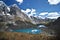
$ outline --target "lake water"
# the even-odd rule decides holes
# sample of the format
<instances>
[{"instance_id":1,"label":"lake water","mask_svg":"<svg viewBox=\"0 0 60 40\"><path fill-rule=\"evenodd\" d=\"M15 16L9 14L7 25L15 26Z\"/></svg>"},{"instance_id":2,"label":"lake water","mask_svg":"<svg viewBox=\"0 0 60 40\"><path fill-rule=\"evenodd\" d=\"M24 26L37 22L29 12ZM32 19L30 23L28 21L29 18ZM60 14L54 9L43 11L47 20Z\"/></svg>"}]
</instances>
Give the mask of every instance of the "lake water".
<instances>
[{"instance_id":1,"label":"lake water","mask_svg":"<svg viewBox=\"0 0 60 40\"><path fill-rule=\"evenodd\" d=\"M26 29L14 30L14 32L19 32L26 33L35 34L39 34L43 31L39 29L35 29L29 28L31 29Z\"/></svg>"},{"instance_id":2,"label":"lake water","mask_svg":"<svg viewBox=\"0 0 60 40\"><path fill-rule=\"evenodd\" d=\"M40 25L36 28L38 29L33 28L25 29L15 30L12 32L19 32L26 33L35 34L39 34L43 31L42 30L38 28L45 27L44 25Z\"/></svg>"}]
</instances>

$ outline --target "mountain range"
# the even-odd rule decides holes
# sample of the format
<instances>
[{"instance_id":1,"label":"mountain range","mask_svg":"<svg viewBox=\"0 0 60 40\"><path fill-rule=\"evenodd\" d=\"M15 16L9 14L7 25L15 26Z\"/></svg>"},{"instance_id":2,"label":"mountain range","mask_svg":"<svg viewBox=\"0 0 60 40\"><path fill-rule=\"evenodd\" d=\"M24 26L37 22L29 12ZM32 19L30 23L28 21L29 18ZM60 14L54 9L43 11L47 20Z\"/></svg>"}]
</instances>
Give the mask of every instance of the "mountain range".
<instances>
[{"instance_id":1,"label":"mountain range","mask_svg":"<svg viewBox=\"0 0 60 40\"><path fill-rule=\"evenodd\" d=\"M28 17L25 13L21 12L21 9L15 4L8 6L2 1L0 1L0 24L1 28L0 26L0 31L4 31L5 30L9 31L13 29L16 30L14 29L27 28L32 28L37 26L35 25L41 23L38 21L41 21L36 18L31 16L32 17Z\"/></svg>"},{"instance_id":2,"label":"mountain range","mask_svg":"<svg viewBox=\"0 0 60 40\"><path fill-rule=\"evenodd\" d=\"M6 29L4 28L9 29L9 27L13 29L15 29L19 28L17 29L21 28L32 28L30 27L35 28L37 24L39 24L44 23L48 21L49 22L54 21L56 19L52 19L52 20L48 18L46 18L44 19L32 16L29 17L29 16L22 12L20 8L15 4L8 6L2 1L0 1L0 21L1 23L0 24L1 28L0 29ZM25 26L26 27L24 27L24 26Z\"/></svg>"}]
</instances>

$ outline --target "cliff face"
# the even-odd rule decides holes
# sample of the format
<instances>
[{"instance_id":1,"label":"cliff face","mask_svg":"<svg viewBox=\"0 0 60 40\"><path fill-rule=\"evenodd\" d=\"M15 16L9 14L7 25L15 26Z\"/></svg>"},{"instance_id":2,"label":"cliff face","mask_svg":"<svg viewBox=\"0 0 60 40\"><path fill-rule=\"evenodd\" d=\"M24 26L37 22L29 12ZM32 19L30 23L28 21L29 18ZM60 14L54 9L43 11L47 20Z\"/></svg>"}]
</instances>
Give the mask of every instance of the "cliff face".
<instances>
[{"instance_id":1,"label":"cliff face","mask_svg":"<svg viewBox=\"0 0 60 40\"><path fill-rule=\"evenodd\" d=\"M49 23L48 28L49 28L55 31L55 32L57 36L58 40L60 40L60 16L58 19L53 22Z\"/></svg>"},{"instance_id":2,"label":"cliff face","mask_svg":"<svg viewBox=\"0 0 60 40\"><path fill-rule=\"evenodd\" d=\"M14 16L21 19L18 20L25 21L30 21L29 17L24 13L20 11L22 10L15 4L11 6L10 7L10 11L11 9L10 14L12 15L16 15Z\"/></svg>"},{"instance_id":3,"label":"cliff face","mask_svg":"<svg viewBox=\"0 0 60 40\"><path fill-rule=\"evenodd\" d=\"M56 21L55 19L55 23L54 21L52 26L55 28L53 28L56 32L59 40L60 40L60 16Z\"/></svg>"},{"instance_id":4,"label":"cliff face","mask_svg":"<svg viewBox=\"0 0 60 40\"><path fill-rule=\"evenodd\" d=\"M12 29L19 29L24 28L28 28L32 27L32 28L37 26L35 25L36 23L37 22L33 23L31 22L33 22L25 13L21 12L21 9L15 4L12 5L8 7L4 2L0 1L0 31L8 30L8 31Z\"/></svg>"},{"instance_id":5,"label":"cliff face","mask_svg":"<svg viewBox=\"0 0 60 40\"><path fill-rule=\"evenodd\" d=\"M59 31L60 29L60 16L59 18L50 24L50 28L55 29L53 30Z\"/></svg>"}]
</instances>

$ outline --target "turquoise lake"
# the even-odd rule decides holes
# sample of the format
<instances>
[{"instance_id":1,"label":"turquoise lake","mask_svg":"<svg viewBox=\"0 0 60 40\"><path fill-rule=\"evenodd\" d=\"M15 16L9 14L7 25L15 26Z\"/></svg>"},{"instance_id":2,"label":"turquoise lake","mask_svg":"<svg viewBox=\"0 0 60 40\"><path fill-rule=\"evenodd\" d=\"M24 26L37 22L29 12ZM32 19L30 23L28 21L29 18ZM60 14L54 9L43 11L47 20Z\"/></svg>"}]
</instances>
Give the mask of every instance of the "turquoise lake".
<instances>
[{"instance_id":1,"label":"turquoise lake","mask_svg":"<svg viewBox=\"0 0 60 40\"><path fill-rule=\"evenodd\" d=\"M35 34L39 34L43 31L39 29L35 29L29 28L31 29L25 29L15 30L12 32L19 32L26 33Z\"/></svg>"},{"instance_id":2,"label":"turquoise lake","mask_svg":"<svg viewBox=\"0 0 60 40\"><path fill-rule=\"evenodd\" d=\"M41 34L39 33L44 32L39 28L46 28L46 26L42 25L40 25L36 28L28 28L30 29L26 28L28 29L21 29L12 31L15 32L20 32L25 33L36 34Z\"/></svg>"}]
</instances>

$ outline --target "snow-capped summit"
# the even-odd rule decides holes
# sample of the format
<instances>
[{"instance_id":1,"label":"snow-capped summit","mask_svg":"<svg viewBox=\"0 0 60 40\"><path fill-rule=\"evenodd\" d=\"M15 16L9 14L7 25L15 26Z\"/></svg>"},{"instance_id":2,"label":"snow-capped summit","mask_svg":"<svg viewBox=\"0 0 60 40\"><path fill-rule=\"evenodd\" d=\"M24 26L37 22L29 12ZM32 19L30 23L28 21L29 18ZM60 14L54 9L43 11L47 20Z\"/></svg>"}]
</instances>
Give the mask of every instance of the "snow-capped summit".
<instances>
[{"instance_id":1,"label":"snow-capped summit","mask_svg":"<svg viewBox=\"0 0 60 40\"><path fill-rule=\"evenodd\" d=\"M7 9L10 8L2 1L0 1L0 11L5 13L5 14L11 10Z\"/></svg>"},{"instance_id":2,"label":"snow-capped summit","mask_svg":"<svg viewBox=\"0 0 60 40\"><path fill-rule=\"evenodd\" d=\"M4 5L5 3L2 1L0 1L0 5Z\"/></svg>"}]
</instances>

